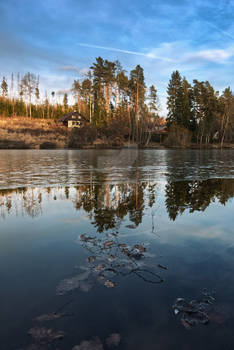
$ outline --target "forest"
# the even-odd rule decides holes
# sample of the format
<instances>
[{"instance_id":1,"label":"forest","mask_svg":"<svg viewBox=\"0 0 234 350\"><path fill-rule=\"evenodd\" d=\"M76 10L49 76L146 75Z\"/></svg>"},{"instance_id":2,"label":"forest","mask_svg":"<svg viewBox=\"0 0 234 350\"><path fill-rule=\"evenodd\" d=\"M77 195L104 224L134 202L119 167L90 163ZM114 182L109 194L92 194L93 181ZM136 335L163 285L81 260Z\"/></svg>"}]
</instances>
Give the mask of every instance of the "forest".
<instances>
[{"instance_id":1,"label":"forest","mask_svg":"<svg viewBox=\"0 0 234 350\"><path fill-rule=\"evenodd\" d=\"M23 75L19 73L15 77L13 72L10 77L3 76L1 80L0 115L4 117L19 117L38 118L58 120L65 113L76 110L84 116L90 122L86 139L92 140L98 135L116 138L131 142L146 145L150 142L157 126L162 125L165 121L160 115L160 109L157 89L154 85L146 86L143 68L139 64L128 73L118 61L111 62L98 56L83 79L75 79L69 90L73 100L65 92L61 98L61 93L56 91L46 92L40 92L40 77L30 72ZM166 146L187 146L193 143L201 145L230 143L234 141L234 96L229 86L221 92L215 90L208 81L199 81L195 79L190 83L177 71L173 71L167 89L167 106L168 114L165 118L168 129L168 136L164 141Z\"/></svg>"}]
</instances>

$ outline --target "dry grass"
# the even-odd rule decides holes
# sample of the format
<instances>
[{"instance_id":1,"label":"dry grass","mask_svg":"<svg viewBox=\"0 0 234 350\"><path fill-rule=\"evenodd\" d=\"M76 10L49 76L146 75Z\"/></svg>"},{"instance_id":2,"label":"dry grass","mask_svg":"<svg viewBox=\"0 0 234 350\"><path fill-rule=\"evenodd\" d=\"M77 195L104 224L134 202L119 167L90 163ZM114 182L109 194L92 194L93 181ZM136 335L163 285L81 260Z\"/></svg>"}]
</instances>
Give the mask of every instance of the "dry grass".
<instances>
[{"instance_id":1,"label":"dry grass","mask_svg":"<svg viewBox=\"0 0 234 350\"><path fill-rule=\"evenodd\" d=\"M30 148L34 149L45 148L67 148L67 138L68 132L66 128L58 124L52 120L40 119L32 119L24 117L0 117L0 148Z\"/></svg>"}]
</instances>

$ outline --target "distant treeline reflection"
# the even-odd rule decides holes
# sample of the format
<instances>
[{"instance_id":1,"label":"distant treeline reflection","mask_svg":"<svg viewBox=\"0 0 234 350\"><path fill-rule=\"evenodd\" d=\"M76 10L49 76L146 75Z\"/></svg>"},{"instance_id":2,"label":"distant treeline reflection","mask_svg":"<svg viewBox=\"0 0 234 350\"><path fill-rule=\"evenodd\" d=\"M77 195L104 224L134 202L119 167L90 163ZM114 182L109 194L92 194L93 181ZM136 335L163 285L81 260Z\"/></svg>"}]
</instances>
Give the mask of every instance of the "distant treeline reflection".
<instances>
[{"instance_id":1,"label":"distant treeline reflection","mask_svg":"<svg viewBox=\"0 0 234 350\"><path fill-rule=\"evenodd\" d=\"M190 212L199 211L205 211L209 206L213 202L217 200L221 204L225 205L228 200L234 196L234 179L208 179L210 180L196 181L186 181L170 182L166 185L165 194L165 198L166 206L169 216L171 220L175 220L179 214L181 215L188 208Z\"/></svg>"},{"instance_id":2,"label":"distant treeline reflection","mask_svg":"<svg viewBox=\"0 0 234 350\"><path fill-rule=\"evenodd\" d=\"M145 209L154 207L159 189L156 183L145 182L117 184L113 185L106 182L97 184L93 183L70 187L27 188L7 189L0 190L0 214L2 218L12 214L23 216L37 217L43 214L47 201L66 200L72 202L72 208L85 211L89 216L91 221L98 231L100 232L118 227L121 221L127 216L136 228L142 221ZM234 179L212 179L200 181L177 181L179 182L168 181L165 187L165 205L170 219L174 220L187 209L191 212L198 211L204 211L212 202L217 201L224 205L230 198L234 197Z\"/></svg>"}]
</instances>

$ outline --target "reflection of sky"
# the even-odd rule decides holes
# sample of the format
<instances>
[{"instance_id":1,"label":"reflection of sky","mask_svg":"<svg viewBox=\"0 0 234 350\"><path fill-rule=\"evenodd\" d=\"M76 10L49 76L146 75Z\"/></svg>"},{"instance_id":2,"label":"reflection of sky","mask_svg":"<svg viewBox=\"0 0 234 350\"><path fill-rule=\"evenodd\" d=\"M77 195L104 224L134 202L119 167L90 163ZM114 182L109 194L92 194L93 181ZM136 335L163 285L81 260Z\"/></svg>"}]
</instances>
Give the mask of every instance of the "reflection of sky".
<instances>
[{"instance_id":1,"label":"reflection of sky","mask_svg":"<svg viewBox=\"0 0 234 350\"><path fill-rule=\"evenodd\" d=\"M0 319L4 324L0 331L1 339L14 345L8 348L18 348L27 336L26 332L32 325L33 317L56 310L62 304L73 297L75 301L69 311L78 310L71 320L63 319L59 325L68 335L66 340L71 348L86 337L91 338L96 335L105 338L107 332L120 332L126 344L140 350L147 344L148 349L154 349L156 342L163 348L174 350L175 345L181 349L185 341L193 344L192 350L198 348L205 344L208 350L211 339L215 339L212 349L219 350L223 337L230 341L229 327L233 329L231 323L221 336L218 332L220 326L212 323L207 327L197 327L191 332L186 332L172 313L171 306L177 297L196 298L200 295L202 288L216 289L220 305L227 304L232 310L233 302L231 297L234 291L233 268L233 248L232 221L234 202L231 198L224 206L218 203L213 203L203 212L189 213L188 208L174 221L170 221L165 206L164 187L156 186L155 195L156 201L151 209L146 203L142 222L135 230L127 227L130 222L127 215L121 222L119 229L119 240L128 244L145 243L153 265L162 264L169 269L161 272L166 281L157 287L147 284L133 276L123 278L113 290L97 287L88 293L77 293L62 299L55 296L55 289L61 279L71 277L77 274L76 266L84 266L90 253L75 242L80 234L94 235L96 231L89 218L89 214L82 209L76 210L74 205L77 191L71 188L67 200L64 188L51 188L49 195L46 189L39 189L42 194L41 211L38 216L12 214L0 219L1 230L0 239L0 267L1 283L0 298L3 306L1 312ZM154 217L155 233L152 233L152 213ZM70 344L69 333L76 335ZM98 233L97 237L102 238L105 233ZM17 337L8 337L14 331ZM32 188L27 191L32 196ZM9 311L9 301L13 307ZM148 202L147 195L144 202ZM20 193L18 199L22 197Z\"/></svg>"},{"instance_id":2,"label":"reflection of sky","mask_svg":"<svg viewBox=\"0 0 234 350\"><path fill-rule=\"evenodd\" d=\"M234 264L233 217L234 202L233 195L234 179L225 179L216 182L215 177L229 177L234 167L233 152L165 151L139 151L135 165L131 166L126 162L115 169L108 157L113 158L114 152L104 152L104 159L101 152L30 152L3 152L0 164L1 187L21 187L16 189L1 191L0 212L6 214L0 217L0 273L1 279L0 298L2 305L0 317L0 339L11 349L22 348L22 344L28 342L27 330L32 327L32 318L44 313L52 312L69 299L74 297L74 303L68 311L75 314L72 320L65 319L57 326L76 336L71 340L67 335L66 341L68 349L79 343L86 337L100 336L103 340L109 333L120 332L126 345L135 350L154 349L156 344L163 349L173 350L189 344L191 349L206 349L221 350L224 338L233 349L233 306L234 285L233 268ZM121 279L115 289L111 290L98 285L88 293L76 293L63 298L54 295L56 287L61 280L77 274L77 266L86 266L88 257L91 253L76 242L80 234L95 235L104 241L106 232L97 232L92 209L85 211L83 204L87 198L87 188L97 193L96 219L103 220L103 211L97 212L100 208L111 211L116 217L119 211L118 199L124 198L126 206L131 204L124 216L117 221L119 241L131 245L145 243L151 266L163 265L169 269L160 271L166 282L156 286L148 284L132 275ZM218 306L229 320L224 328L214 322L207 327L198 327L187 333L172 312L171 307L177 297L198 298L205 287L209 289L216 289ZM213 179L210 181L200 181L199 204L203 204L202 199L210 205L203 211L190 212L193 201L185 195L186 205L181 201L173 203L185 210L173 221L169 219L165 198L165 185L176 184L175 189L184 189L191 179ZM136 214L137 202L142 210L142 219L136 229L130 219ZM217 199L209 204L209 193L213 196L225 194L228 199L225 205L220 204ZM154 184L155 199L153 206L149 207L150 187ZM144 201L139 203L140 188L144 185ZM80 185L66 188L60 183L72 184L76 182ZM23 191L21 186L24 182L30 186ZM126 193L121 192L122 185Z\"/></svg>"}]
</instances>

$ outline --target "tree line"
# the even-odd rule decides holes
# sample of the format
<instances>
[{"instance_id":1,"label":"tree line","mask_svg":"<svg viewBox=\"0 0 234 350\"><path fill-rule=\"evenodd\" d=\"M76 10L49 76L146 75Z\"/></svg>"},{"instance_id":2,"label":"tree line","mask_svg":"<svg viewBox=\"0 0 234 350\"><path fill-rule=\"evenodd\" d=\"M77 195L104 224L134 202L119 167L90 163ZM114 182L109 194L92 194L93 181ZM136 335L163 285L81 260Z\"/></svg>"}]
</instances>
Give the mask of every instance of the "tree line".
<instances>
[{"instance_id":1,"label":"tree line","mask_svg":"<svg viewBox=\"0 0 234 350\"><path fill-rule=\"evenodd\" d=\"M22 116L52 118L57 119L67 112L76 110L87 118L93 127L98 128L107 128L113 124L121 126L122 133L131 140L138 142L145 142L144 138L149 134L158 119L158 104L157 91L154 85L150 86L147 92L143 68L138 64L128 75L121 65L119 61L111 62L98 56L83 80L75 79L70 90L74 98L74 105L68 104L68 94L64 92L62 104L56 100L56 93L53 91L50 96L46 94L44 99L41 99L39 87L39 78L32 73L28 73L23 76L17 75L16 83L13 74L9 85L5 77L3 77L1 85L2 95L0 101L0 114L8 116Z\"/></svg>"},{"instance_id":2,"label":"tree line","mask_svg":"<svg viewBox=\"0 0 234 350\"><path fill-rule=\"evenodd\" d=\"M202 82L204 81L193 80L192 85L184 78L182 78L179 72L175 70L172 74L167 91L168 95L167 102L168 112L167 123L171 130L182 128L182 131L189 132L193 142L202 144L207 143L220 142L222 146L224 141L234 141L234 96L229 86L221 94L213 88L208 81Z\"/></svg>"},{"instance_id":3,"label":"tree line","mask_svg":"<svg viewBox=\"0 0 234 350\"><path fill-rule=\"evenodd\" d=\"M0 115L11 116L24 116L34 118L50 118L57 119L68 112L76 110L83 115L90 121L92 127L96 129L107 129L110 133L117 128L120 135L132 141L145 144L149 142L157 124L160 124L158 96L155 86L146 87L143 67L138 65L128 74L119 61L111 61L98 57L83 79L75 79L69 90L73 97L73 104L66 91L61 97L61 93L53 91L49 94L45 93L42 98L39 85L40 77L30 72L23 75L18 74L16 77L12 74L8 82L4 75L1 82ZM167 104L168 114L166 120L169 131L168 142L174 143L181 142L186 136L186 142L194 142L200 144L218 142L222 145L224 141L232 142L234 138L234 96L229 86L221 93L215 90L208 81L202 82L194 79L192 85L176 70L172 75L168 85L167 94Z\"/></svg>"}]
</instances>

